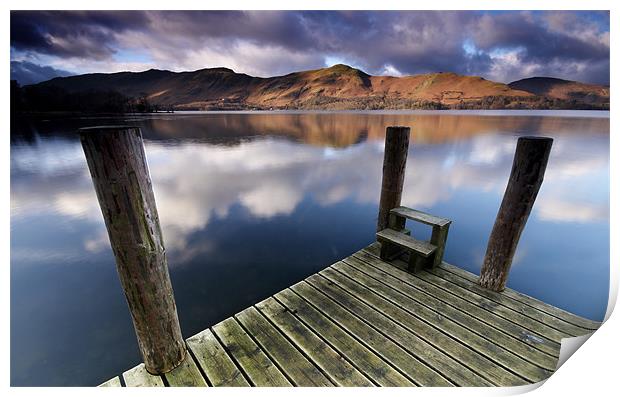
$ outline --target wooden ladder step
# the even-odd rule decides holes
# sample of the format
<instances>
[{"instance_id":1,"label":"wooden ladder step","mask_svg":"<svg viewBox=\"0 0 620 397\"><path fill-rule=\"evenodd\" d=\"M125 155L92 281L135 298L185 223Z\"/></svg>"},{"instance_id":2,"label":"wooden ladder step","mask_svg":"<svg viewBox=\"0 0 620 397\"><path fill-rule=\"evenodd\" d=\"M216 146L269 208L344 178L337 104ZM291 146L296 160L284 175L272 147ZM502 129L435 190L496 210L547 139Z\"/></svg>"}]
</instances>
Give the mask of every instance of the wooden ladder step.
<instances>
[{"instance_id":1,"label":"wooden ladder step","mask_svg":"<svg viewBox=\"0 0 620 397\"><path fill-rule=\"evenodd\" d=\"M430 256L437 248L436 246L426 242L418 240L410 236L395 230L387 228L376 233L376 236L379 241L386 241L416 252L424 257Z\"/></svg>"},{"instance_id":2,"label":"wooden ladder step","mask_svg":"<svg viewBox=\"0 0 620 397\"><path fill-rule=\"evenodd\" d=\"M389 212L392 214L409 219L430 225L442 227L451 223L452 221L448 219L443 218L428 214L420 211L405 207L401 206L393 209Z\"/></svg>"}]
</instances>

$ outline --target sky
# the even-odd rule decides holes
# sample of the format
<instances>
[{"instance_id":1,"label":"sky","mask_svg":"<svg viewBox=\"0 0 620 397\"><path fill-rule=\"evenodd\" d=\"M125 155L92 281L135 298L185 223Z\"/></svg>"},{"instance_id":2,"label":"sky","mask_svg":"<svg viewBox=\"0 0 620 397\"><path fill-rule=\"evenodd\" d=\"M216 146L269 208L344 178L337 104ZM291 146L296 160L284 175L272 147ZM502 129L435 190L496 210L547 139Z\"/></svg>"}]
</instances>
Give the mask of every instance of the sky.
<instances>
[{"instance_id":1,"label":"sky","mask_svg":"<svg viewBox=\"0 0 620 397\"><path fill-rule=\"evenodd\" d=\"M10 31L11 57L11 78L22 84L31 84L58 76L98 72L141 71L153 68L177 71L187 71L215 67L225 67L254 76L268 77L344 63L374 75L408 75L440 71L479 76L504 83L535 76L546 76L609 85L610 63L609 12L605 11L12 11Z\"/></svg>"}]
</instances>

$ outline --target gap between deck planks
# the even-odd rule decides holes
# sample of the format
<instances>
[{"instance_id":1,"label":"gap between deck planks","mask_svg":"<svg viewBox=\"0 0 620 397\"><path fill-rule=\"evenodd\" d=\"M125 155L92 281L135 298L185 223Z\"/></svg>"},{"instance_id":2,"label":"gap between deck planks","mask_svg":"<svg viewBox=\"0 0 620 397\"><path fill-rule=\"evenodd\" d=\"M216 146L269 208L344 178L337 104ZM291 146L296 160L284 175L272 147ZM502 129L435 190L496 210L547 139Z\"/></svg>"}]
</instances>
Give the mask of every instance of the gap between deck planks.
<instances>
[{"instance_id":1,"label":"gap between deck planks","mask_svg":"<svg viewBox=\"0 0 620 397\"><path fill-rule=\"evenodd\" d=\"M401 260L386 262L380 260L378 244L374 243L298 283L187 339L188 356L181 366L162 376L151 376L141 364L106 382L100 386L460 386L512 386L538 382L549 377L556 368L562 338L592 333L601 324L580 317L510 289L498 293L481 288L476 282L477 276L444 262L435 269L412 274L404 270L408 264Z\"/></svg>"}]
</instances>

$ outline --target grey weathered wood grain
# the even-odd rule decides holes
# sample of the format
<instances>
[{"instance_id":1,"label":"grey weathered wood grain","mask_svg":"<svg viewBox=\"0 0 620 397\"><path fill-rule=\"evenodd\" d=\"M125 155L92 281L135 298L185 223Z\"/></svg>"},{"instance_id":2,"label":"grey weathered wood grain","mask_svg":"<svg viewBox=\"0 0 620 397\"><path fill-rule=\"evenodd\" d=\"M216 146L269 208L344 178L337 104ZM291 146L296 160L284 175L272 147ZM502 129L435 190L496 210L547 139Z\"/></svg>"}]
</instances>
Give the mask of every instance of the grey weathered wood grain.
<instances>
[{"instance_id":1,"label":"grey weathered wood grain","mask_svg":"<svg viewBox=\"0 0 620 397\"><path fill-rule=\"evenodd\" d=\"M390 229L384 229L376 233L376 237L381 241L386 241L414 251L422 256L427 257L435 251L437 247L427 242L416 239L398 231Z\"/></svg>"},{"instance_id":2,"label":"grey weathered wood grain","mask_svg":"<svg viewBox=\"0 0 620 397\"><path fill-rule=\"evenodd\" d=\"M147 370L153 374L162 374L176 367L186 357L186 348L181 332L170 278L162 235L140 129L136 127L119 126L115 127L97 127L80 129L80 138L115 257L117 270L130 311L140 350Z\"/></svg>"},{"instance_id":3,"label":"grey weathered wood grain","mask_svg":"<svg viewBox=\"0 0 620 397\"><path fill-rule=\"evenodd\" d=\"M160 375L153 375L148 372L145 367L143 363L131 369L126 371L122 374L124 382L127 387L164 387L164 383Z\"/></svg>"},{"instance_id":4,"label":"grey weathered wood grain","mask_svg":"<svg viewBox=\"0 0 620 397\"><path fill-rule=\"evenodd\" d=\"M487 302L481 301L474 296L474 301L470 301L471 295L465 294L454 294L437 284L432 282L434 279L431 273L423 272L413 275L388 264L363 249L353 255L358 258L420 290L445 302L465 312L470 313L483 322L527 342L537 349L556 357L559 355L560 344L559 340L540 335L502 315L495 310L495 306L491 306Z\"/></svg>"},{"instance_id":5,"label":"grey weathered wood grain","mask_svg":"<svg viewBox=\"0 0 620 397\"><path fill-rule=\"evenodd\" d=\"M517 312L521 315L537 321L557 330L567 336L577 336L592 332L587 330L572 324L526 305L517 302L510 298L491 290L484 288L477 284L470 282L442 269L434 269L432 273L442 279L447 280L455 284L472 292L511 309Z\"/></svg>"},{"instance_id":6,"label":"grey weathered wood grain","mask_svg":"<svg viewBox=\"0 0 620 397\"><path fill-rule=\"evenodd\" d=\"M117 376L115 377L110 379L103 383L98 386L100 387L122 387L122 385L119 377Z\"/></svg>"},{"instance_id":7,"label":"grey weathered wood grain","mask_svg":"<svg viewBox=\"0 0 620 397\"><path fill-rule=\"evenodd\" d=\"M249 384L240 371L221 345L210 329L207 329L187 339L187 345L194 355L198 364L206 375L211 385L216 386L234 387L243 386L249 386Z\"/></svg>"},{"instance_id":8,"label":"grey weathered wood grain","mask_svg":"<svg viewBox=\"0 0 620 397\"><path fill-rule=\"evenodd\" d=\"M519 137L511 172L506 190L489 239L486 252L481 270L479 282L483 287L496 291L502 291L505 287L512 261L522 232L524 228L542 183L552 144L554 139L542 137Z\"/></svg>"},{"instance_id":9,"label":"grey weathered wood grain","mask_svg":"<svg viewBox=\"0 0 620 397\"><path fill-rule=\"evenodd\" d=\"M501 293L487 290L487 296L495 296L507 305L519 307L519 310L523 312L533 309L557 318L563 321L581 328L579 335L584 334L599 328L601 324L600 322L587 319L566 311L535 298L516 291L506 287ZM469 286L476 285L479 277L474 274L443 261L439 268L462 278L470 282ZM503 298L510 298L512 301L507 300Z\"/></svg>"},{"instance_id":10,"label":"grey weathered wood grain","mask_svg":"<svg viewBox=\"0 0 620 397\"><path fill-rule=\"evenodd\" d=\"M387 273L382 271L354 257L344 259L343 265L338 264L332 265L336 270L345 272L348 276L365 285L370 289L384 296L407 310L431 323L445 316L480 336L511 351L526 360L548 370L555 370L557 363L557 357L543 352L531 346L526 342L514 335L499 330L481 321L467 311L459 310L459 306L466 310L468 306L456 304L450 299L443 301L416 288ZM434 312L430 312L419 306L424 305Z\"/></svg>"},{"instance_id":11,"label":"grey weathered wood grain","mask_svg":"<svg viewBox=\"0 0 620 397\"><path fill-rule=\"evenodd\" d=\"M378 386L416 386L409 380L352 336L346 332L326 316L313 307L290 289L286 289L275 295L276 299L284 305L298 318L311 328L346 358Z\"/></svg>"},{"instance_id":12,"label":"grey weathered wood grain","mask_svg":"<svg viewBox=\"0 0 620 397\"><path fill-rule=\"evenodd\" d=\"M221 341L227 350L255 386L291 386L291 384L278 368L256 343L251 339L234 318L229 318L212 327L213 331Z\"/></svg>"},{"instance_id":13,"label":"grey weathered wood grain","mask_svg":"<svg viewBox=\"0 0 620 397\"><path fill-rule=\"evenodd\" d=\"M478 276L463 269L457 267L446 262L443 262L437 267L462 278L470 282L468 286L482 292L486 297L499 297L496 299L502 299L505 304L516 308L517 311L527 313L531 308L574 325L583 329L579 334L585 334L600 327L601 323L584 318L556 307L520 292L507 288L500 292L497 292L482 288L478 284ZM355 253L355 255L362 255L371 254L379 259L381 244L376 242ZM407 264L398 260L390 263L401 269L406 269Z\"/></svg>"},{"instance_id":14,"label":"grey weathered wood grain","mask_svg":"<svg viewBox=\"0 0 620 397\"><path fill-rule=\"evenodd\" d=\"M399 294L393 289L383 283L349 267L343 269L352 277L369 288L382 293L386 297L394 300L393 304L401 304L400 308L410 314L401 313L399 317L402 324L425 338L462 363L468 366L488 379L500 384L523 384L522 380L516 378L513 373L531 382L535 382L549 377L555 369L554 364L558 359L530 349L534 352L521 348L518 355L507 347L519 347L519 341L505 334L497 333L494 341L489 338L485 338L482 332L477 333L452 319L449 306L445 305L444 311L434 311L412 298ZM427 330L414 319L417 317L450 338L447 338ZM394 316L398 315L398 311L388 305L383 304L383 313L395 312ZM381 302L371 302L378 308ZM363 295L370 301L372 295ZM544 363L546 368L541 367L538 362ZM527 353L531 361L523 357ZM348 283L347 287L354 288ZM506 374L508 368L510 373Z\"/></svg>"},{"instance_id":15,"label":"grey weathered wood grain","mask_svg":"<svg viewBox=\"0 0 620 397\"><path fill-rule=\"evenodd\" d=\"M433 226L444 226L450 224L451 222L450 220L425 213L421 211L405 207L400 206L391 210L390 212L395 215Z\"/></svg>"},{"instance_id":16,"label":"grey weathered wood grain","mask_svg":"<svg viewBox=\"0 0 620 397\"><path fill-rule=\"evenodd\" d=\"M303 297L353 335L361 342L371 348L393 366L397 368L409 378L415 381L417 385L452 386L450 382L417 358L410 354L401 346L344 308L341 304L337 304L330 298L307 282L314 283L317 275L309 277L306 283L297 284L291 288ZM325 291L325 285L320 285L321 290Z\"/></svg>"},{"instance_id":17,"label":"grey weathered wood grain","mask_svg":"<svg viewBox=\"0 0 620 397\"><path fill-rule=\"evenodd\" d=\"M300 350L316 365L322 369L325 374L334 383L339 386L370 386L374 385L341 355L315 334L295 317L289 310L273 298L269 298L255 305L256 307L277 326L279 330L295 343Z\"/></svg>"},{"instance_id":18,"label":"grey weathered wood grain","mask_svg":"<svg viewBox=\"0 0 620 397\"><path fill-rule=\"evenodd\" d=\"M458 332L451 332L449 335L440 331L447 329L446 320L420 305L415 306L412 311L424 311L424 316L417 317L378 294L369 291L366 286L351 279L333 268L329 268L320 273L357 299L355 307L363 308L359 313L376 327L422 360L438 372L459 386L485 386L491 383L517 385L525 383L523 379L500 367L492 360L477 351L459 338ZM382 288L381 283L368 283L372 286ZM458 334L456 340L451 337L454 333ZM374 309L370 311L363 303ZM376 315L378 311L383 315Z\"/></svg>"},{"instance_id":19,"label":"grey weathered wood grain","mask_svg":"<svg viewBox=\"0 0 620 397\"><path fill-rule=\"evenodd\" d=\"M493 301L450 282L429 272L426 272L418 276L430 283L435 285L454 295L459 296L476 305L488 311L498 315L528 330L532 334L553 341L559 344L564 337L569 337L570 335L524 315L517 311Z\"/></svg>"},{"instance_id":20,"label":"grey weathered wood grain","mask_svg":"<svg viewBox=\"0 0 620 397\"><path fill-rule=\"evenodd\" d=\"M256 308L250 307L239 313L235 316L244 327L268 354L271 358L296 386L331 386L333 385L328 378L319 371L316 366L303 355L270 323L260 314Z\"/></svg>"},{"instance_id":21,"label":"grey weathered wood grain","mask_svg":"<svg viewBox=\"0 0 620 397\"><path fill-rule=\"evenodd\" d=\"M187 354L185 359L179 366L163 375L170 387L207 387L208 385L201 373L191 354Z\"/></svg>"},{"instance_id":22,"label":"grey weathered wood grain","mask_svg":"<svg viewBox=\"0 0 620 397\"><path fill-rule=\"evenodd\" d=\"M533 299L529 300L518 293L507 289L500 293L485 289L475 283L475 276L444 263L435 268L413 274L406 271L407 263L398 258L388 263L378 257L379 244L375 243L294 285L187 340L191 353L181 366L162 376L165 385L254 385L263 386L318 385L443 386L452 385L483 386L491 384L505 386L532 383L546 378L554 371L560 347L559 339L573 331L588 331L577 324L590 324L577 316L558 312ZM158 377L148 374L143 366L139 366L101 385L121 386L123 378L127 385L157 383Z\"/></svg>"}]
</instances>

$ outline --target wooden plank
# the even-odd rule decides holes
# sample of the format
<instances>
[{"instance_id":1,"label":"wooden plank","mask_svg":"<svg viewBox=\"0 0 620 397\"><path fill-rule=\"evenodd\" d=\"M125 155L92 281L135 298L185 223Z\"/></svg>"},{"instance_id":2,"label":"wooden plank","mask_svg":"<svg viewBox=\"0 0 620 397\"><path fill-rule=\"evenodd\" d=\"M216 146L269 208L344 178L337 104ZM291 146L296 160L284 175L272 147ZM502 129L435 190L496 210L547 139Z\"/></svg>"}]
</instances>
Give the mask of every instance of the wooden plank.
<instances>
[{"instance_id":1,"label":"wooden plank","mask_svg":"<svg viewBox=\"0 0 620 397\"><path fill-rule=\"evenodd\" d=\"M335 349L346 358L377 385L390 387L397 386L416 386L414 384L362 344L290 289L286 289L276 294L275 298L287 308L290 312L323 338Z\"/></svg>"},{"instance_id":2,"label":"wooden plank","mask_svg":"<svg viewBox=\"0 0 620 397\"><path fill-rule=\"evenodd\" d=\"M444 280L447 280L459 286L486 298L492 301L519 312L520 314L529 318L535 320L555 329L568 336L579 336L591 332L591 330L587 330L566 322L558 318L525 305L494 291L489 290L475 283L470 282L442 269L436 269L431 272Z\"/></svg>"},{"instance_id":3,"label":"wooden plank","mask_svg":"<svg viewBox=\"0 0 620 397\"><path fill-rule=\"evenodd\" d=\"M125 371L122 375L124 382L127 387L165 387L161 376L151 375L153 374L148 373L143 363L129 370Z\"/></svg>"},{"instance_id":4,"label":"wooden plank","mask_svg":"<svg viewBox=\"0 0 620 397\"><path fill-rule=\"evenodd\" d=\"M455 284L450 281L430 272L425 272L417 276L453 294L461 297L476 305L501 316L527 329L532 333L554 341L560 343L563 338L573 336L569 334L558 330L544 323L524 315L519 311L513 309Z\"/></svg>"},{"instance_id":5,"label":"wooden plank","mask_svg":"<svg viewBox=\"0 0 620 397\"><path fill-rule=\"evenodd\" d=\"M433 226L439 226L441 227L451 223L451 220L450 220L425 213L421 211L401 206L391 210L390 213L413 220L419 222L427 224Z\"/></svg>"},{"instance_id":6,"label":"wooden plank","mask_svg":"<svg viewBox=\"0 0 620 397\"><path fill-rule=\"evenodd\" d=\"M194 355L198 364L206 375L212 386L221 386L230 387L249 386L248 382L209 328L185 340L188 346Z\"/></svg>"},{"instance_id":7,"label":"wooden plank","mask_svg":"<svg viewBox=\"0 0 620 397\"><path fill-rule=\"evenodd\" d=\"M581 317L541 301L528 295L522 293L509 288L507 288L500 293L493 293L513 299L520 303L525 304L546 313L559 318L567 322L590 331L598 329L602 323ZM478 276L463 269L459 268L444 261L438 267L476 284L478 280ZM368 252L379 258L380 244L376 242L357 252L358 253ZM406 269L406 264L404 264L403 269ZM397 262L393 264L398 266Z\"/></svg>"},{"instance_id":8,"label":"wooden plank","mask_svg":"<svg viewBox=\"0 0 620 397\"><path fill-rule=\"evenodd\" d=\"M419 316L426 311L422 308L417 309L421 303L435 312L430 318L441 318L443 315L480 336L514 353L532 363L549 370L554 371L557 365L557 357L543 352L529 345L524 341L488 325L469 313L461 310L431 295L427 294L380 270L354 257L349 257L343 262L347 267L337 264L332 266L359 282L363 282L368 288L378 293L380 288L383 296L399 304L407 310ZM369 277L386 285L389 289L382 288L364 276Z\"/></svg>"},{"instance_id":9,"label":"wooden plank","mask_svg":"<svg viewBox=\"0 0 620 397\"><path fill-rule=\"evenodd\" d=\"M246 330L257 342L262 348L295 385L300 386L331 386L333 385L326 376L322 373L303 355L270 323L260 314L256 308L250 307L237 314L236 317Z\"/></svg>"},{"instance_id":10,"label":"wooden plank","mask_svg":"<svg viewBox=\"0 0 620 397\"><path fill-rule=\"evenodd\" d=\"M584 318L546 303L528 295L519 292L507 287L500 295L514 300L521 304L526 305L560 319L566 322L582 328L587 332L598 329L602 323ZM438 267L467 280L475 285L478 280L478 276L465 270L444 262Z\"/></svg>"},{"instance_id":11,"label":"wooden plank","mask_svg":"<svg viewBox=\"0 0 620 397\"><path fill-rule=\"evenodd\" d=\"M447 304L473 316L478 319L495 328L512 336L524 341L533 347L555 357L559 356L560 344L550 339L541 337L528 337L532 333L527 329L522 327L490 311L480 307L458 296L456 296L418 277L395 267L382 261L377 257L366 251L355 252L353 257L358 258L387 274L396 278L403 282L404 286L399 286L399 290L411 297L415 297L412 290L408 290L405 286L407 285L427 294L427 296L436 298ZM426 298L426 302L431 302L431 298ZM393 284L394 280L389 282Z\"/></svg>"},{"instance_id":12,"label":"wooden plank","mask_svg":"<svg viewBox=\"0 0 620 397\"><path fill-rule=\"evenodd\" d=\"M536 320L530 318L508 307L502 305L485 297L472 292L438 276L430 272L425 271L415 275L418 279L422 279L434 285L455 296L462 298L475 305L504 318L527 330L530 334L534 334L534 338L538 338L549 339L557 344L561 343L561 339L570 335L557 330ZM399 273L410 274L401 270Z\"/></svg>"},{"instance_id":13,"label":"wooden plank","mask_svg":"<svg viewBox=\"0 0 620 397\"><path fill-rule=\"evenodd\" d=\"M273 298L269 298L259 303L255 306L282 332L316 365L326 374L333 383L339 386L373 386L373 384L353 366L340 354L332 348L302 323L286 308Z\"/></svg>"},{"instance_id":14,"label":"wooden plank","mask_svg":"<svg viewBox=\"0 0 620 397\"><path fill-rule=\"evenodd\" d=\"M427 257L435 251L437 247L427 242L421 241L400 232L390 229L384 229L376 233L377 239L390 242L414 251L422 256Z\"/></svg>"},{"instance_id":15,"label":"wooden plank","mask_svg":"<svg viewBox=\"0 0 620 397\"><path fill-rule=\"evenodd\" d=\"M380 316L370 314L372 318L367 319L382 331L395 333L394 330L404 329L403 335L394 335L400 339L395 339L443 375L460 386L485 386L490 384L484 378L496 385L521 385L525 383L524 379L497 365L497 352L501 353L501 349L491 349L491 355L488 350L486 356L470 347L471 342L467 339L472 335L462 335L453 323L419 304L408 312L381 296L378 291L373 292L366 286L346 276L338 271L333 266L320 273L335 283L341 288L384 315ZM435 327L415 316L410 312L417 312L421 310L425 312L425 319L433 322ZM364 280L371 286L383 291L390 288L380 283ZM510 364L521 365L521 360L514 360ZM359 301L353 303L359 307L366 306ZM449 335L438 331L448 331ZM415 333L414 338L407 336ZM449 336L456 336L455 340ZM478 347L476 341L473 346ZM353 268L350 273L354 273Z\"/></svg>"},{"instance_id":16,"label":"wooden plank","mask_svg":"<svg viewBox=\"0 0 620 397\"><path fill-rule=\"evenodd\" d=\"M204 387L208 386L206 381L200 372L197 365L189 352L188 352L182 363L177 367L163 375L169 386L174 387Z\"/></svg>"},{"instance_id":17,"label":"wooden plank","mask_svg":"<svg viewBox=\"0 0 620 397\"><path fill-rule=\"evenodd\" d=\"M117 376L113 378L112 378L101 384L97 387L122 387L122 385L119 377Z\"/></svg>"},{"instance_id":18,"label":"wooden plank","mask_svg":"<svg viewBox=\"0 0 620 397\"><path fill-rule=\"evenodd\" d=\"M229 318L212 327L213 332L219 339L227 351L247 376L253 385L258 386L290 386L292 385L271 360L252 339L251 339L234 318Z\"/></svg>"},{"instance_id":19,"label":"wooden plank","mask_svg":"<svg viewBox=\"0 0 620 397\"><path fill-rule=\"evenodd\" d=\"M401 346L373 327L363 321L307 282L315 282L314 277L321 277L316 275L306 279L305 283L296 284L292 289L334 321L351 333L360 341L372 349L385 360L405 374L417 384L423 386L452 386L450 382L418 359L410 354Z\"/></svg>"},{"instance_id":20,"label":"wooden plank","mask_svg":"<svg viewBox=\"0 0 620 397\"><path fill-rule=\"evenodd\" d=\"M364 300L375 308L426 340L472 370L498 385L514 385L523 384L523 378L533 383L549 377L556 368L546 370L525 360L519 356L506 349L500 344L495 344L455 322L442 314L433 311L415 301L400 294L383 283L373 279L350 267L343 265L342 270L346 271L347 277L342 274L334 274L332 277L357 296ZM391 301L381 294L387 295L397 301ZM442 360L442 366L445 361L451 366L450 360ZM336 269L331 268L326 270L336 273ZM370 289L376 293L369 293ZM506 335L504 339L510 339ZM465 377L466 383L469 378ZM351 280L355 276L355 281Z\"/></svg>"},{"instance_id":21,"label":"wooden plank","mask_svg":"<svg viewBox=\"0 0 620 397\"><path fill-rule=\"evenodd\" d=\"M292 385L387 386L444 385L483 386L491 384L507 386L539 381L546 378L555 370L561 337L588 333L600 324L572 314L510 289L498 293L487 290L476 284L476 276L444 262L434 269L414 274L401 270L408 265L399 259L388 264L378 257L378 242L326 269L219 324L188 339L187 344L191 352L181 366L160 377L149 374L142 363L99 386L203 386Z\"/></svg>"}]
</instances>

